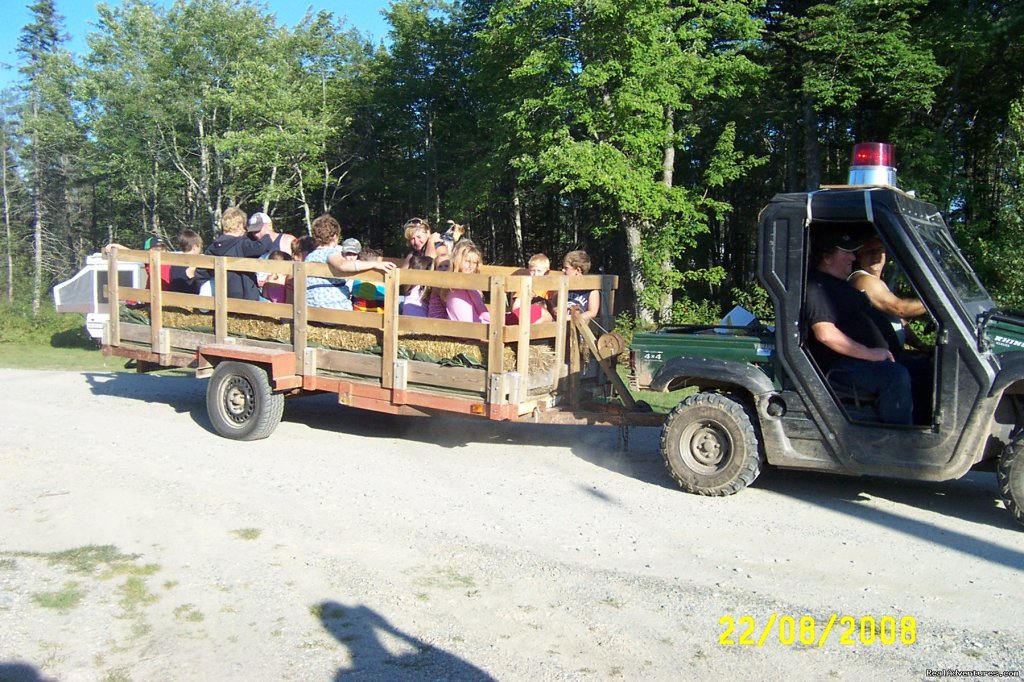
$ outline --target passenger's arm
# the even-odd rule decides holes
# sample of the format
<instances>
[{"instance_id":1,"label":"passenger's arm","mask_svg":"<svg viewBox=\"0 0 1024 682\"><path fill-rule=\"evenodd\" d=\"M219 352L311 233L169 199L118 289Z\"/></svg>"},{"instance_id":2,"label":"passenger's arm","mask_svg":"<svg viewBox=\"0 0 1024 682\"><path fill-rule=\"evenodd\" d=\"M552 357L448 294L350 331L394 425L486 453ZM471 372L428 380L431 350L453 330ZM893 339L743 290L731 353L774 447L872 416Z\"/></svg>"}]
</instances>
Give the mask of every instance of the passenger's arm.
<instances>
[{"instance_id":1,"label":"passenger's arm","mask_svg":"<svg viewBox=\"0 0 1024 682\"><path fill-rule=\"evenodd\" d=\"M924 315L926 310L922 302L915 298L901 298L896 296L881 279L870 275L860 275L853 280L854 287L865 292L873 306L882 312L902 318L910 318Z\"/></svg>"},{"instance_id":2,"label":"passenger's arm","mask_svg":"<svg viewBox=\"0 0 1024 682\"><path fill-rule=\"evenodd\" d=\"M328 256L327 263L335 274L354 274L374 270L385 274L396 268L395 264L388 261L373 261L353 260L345 259L339 251Z\"/></svg>"},{"instance_id":3,"label":"passenger's arm","mask_svg":"<svg viewBox=\"0 0 1024 682\"><path fill-rule=\"evenodd\" d=\"M599 315L600 311L601 299L600 301L601 294L600 290L592 290L589 295L588 300L588 306L586 310L581 310L581 316L583 320L588 321L594 319Z\"/></svg>"},{"instance_id":4,"label":"passenger's arm","mask_svg":"<svg viewBox=\"0 0 1024 682\"><path fill-rule=\"evenodd\" d=\"M852 339L843 332L834 324L830 322L818 322L811 325L811 330L817 341L838 354L857 359L872 361L895 361L891 352L886 348L870 348Z\"/></svg>"}]
</instances>

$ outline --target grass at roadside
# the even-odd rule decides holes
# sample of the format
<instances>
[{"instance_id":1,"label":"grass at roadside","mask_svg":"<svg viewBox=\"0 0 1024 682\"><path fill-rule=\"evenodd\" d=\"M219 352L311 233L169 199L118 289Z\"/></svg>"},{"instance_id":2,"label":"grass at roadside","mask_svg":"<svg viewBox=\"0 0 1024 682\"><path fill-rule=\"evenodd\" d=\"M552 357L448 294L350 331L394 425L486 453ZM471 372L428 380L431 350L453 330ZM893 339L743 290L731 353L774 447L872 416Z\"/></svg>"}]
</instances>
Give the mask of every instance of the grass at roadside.
<instances>
[{"instance_id":1,"label":"grass at roadside","mask_svg":"<svg viewBox=\"0 0 1024 682\"><path fill-rule=\"evenodd\" d=\"M77 314L58 314L48 303L34 317L27 305L0 305L0 367L84 371L122 371L125 362L123 358L102 356L96 343L85 332L84 316Z\"/></svg>"}]
</instances>

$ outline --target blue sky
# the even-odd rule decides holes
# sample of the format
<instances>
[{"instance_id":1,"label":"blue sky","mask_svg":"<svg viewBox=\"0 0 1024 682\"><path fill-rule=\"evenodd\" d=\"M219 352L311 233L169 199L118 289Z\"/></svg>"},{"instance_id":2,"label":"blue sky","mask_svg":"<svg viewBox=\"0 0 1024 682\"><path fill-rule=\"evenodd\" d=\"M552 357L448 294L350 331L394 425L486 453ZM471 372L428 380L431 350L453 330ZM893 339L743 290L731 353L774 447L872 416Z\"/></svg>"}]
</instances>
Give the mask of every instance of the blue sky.
<instances>
[{"instance_id":1,"label":"blue sky","mask_svg":"<svg viewBox=\"0 0 1024 682\"><path fill-rule=\"evenodd\" d=\"M376 42L387 37L388 26L380 11L390 5L389 0L322 0L314 3L291 0L271 0L263 2L269 12L275 15L279 25L294 26L310 8L314 11L326 10L338 17L347 17L348 23ZM0 24L0 88L6 87L18 79L16 46L22 27L29 22L31 0L4 0L3 18ZM85 35L95 30L96 13L95 8L96 2L77 0L54 0L57 10L64 18L64 31L71 36L65 47L79 56L86 51ZM106 5L120 6L120 0L107 0ZM172 0L160 0L161 4L170 5Z\"/></svg>"}]
</instances>

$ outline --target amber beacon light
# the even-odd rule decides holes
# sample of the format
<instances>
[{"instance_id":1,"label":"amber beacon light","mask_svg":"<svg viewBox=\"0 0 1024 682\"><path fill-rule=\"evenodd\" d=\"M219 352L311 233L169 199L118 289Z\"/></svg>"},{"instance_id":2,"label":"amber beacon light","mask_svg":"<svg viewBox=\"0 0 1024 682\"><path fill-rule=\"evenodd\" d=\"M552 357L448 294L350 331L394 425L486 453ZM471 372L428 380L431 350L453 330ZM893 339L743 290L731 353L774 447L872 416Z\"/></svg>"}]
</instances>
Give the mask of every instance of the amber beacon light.
<instances>
[{"instance_id":1,"label":"amber beacon light","mask_svg":"<svg viewBox=\"0 0 1024 682\"><path fill-rule=\"evenodd\" d=\"M894 164L894 156L892 144L887 143L867 142L854 145L848 177L848 185L884 185L896 187L896 170Z\"/></svg>"}]
</instances>

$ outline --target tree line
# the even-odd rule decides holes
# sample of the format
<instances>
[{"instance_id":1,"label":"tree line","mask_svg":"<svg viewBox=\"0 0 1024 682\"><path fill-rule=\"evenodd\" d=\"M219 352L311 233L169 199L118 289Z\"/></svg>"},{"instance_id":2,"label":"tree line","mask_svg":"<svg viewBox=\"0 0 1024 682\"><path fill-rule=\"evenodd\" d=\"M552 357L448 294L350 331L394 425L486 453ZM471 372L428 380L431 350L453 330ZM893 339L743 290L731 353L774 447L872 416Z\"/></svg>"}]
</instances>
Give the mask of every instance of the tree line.
<instances>
[{"instance_id":1,"label":"tree line","mask_svg":"<svg viewBox=\"0 0 1024 682\"><path fill-rule=\"evenodd\" d=\"M334 213L347 233L395 255L405 253L399 226L411 216L464 223L491 263L520 264L538 250L557 258L572 248L586 248L603 271L622 275L622 302L643 320L684 321L716 316L734 303L758 304L753 282L757 213L772 194L843 182L854 141L890 141L896 146L901 185L940 205L966 254L1002 305L1024 304L1024 271L1018 246L1024 239L1024 2L929 0L757 0L395 0L388 10L389 41L375 44L329 12L310 12L296 26L283 26L256 0L178 0L168 7L144 0L97 6L99 19L80 57L69 54L57 1L36 0L19 38L16 85L2 94L3 275L7 299L39 303L51 285L78 269L84 256L108 241L139 245L148 234L169 238L185 227L212 239L222 210L230 206L272 214L279 228L300 235L319 213Z\"/></svg>"}]
</instances>

